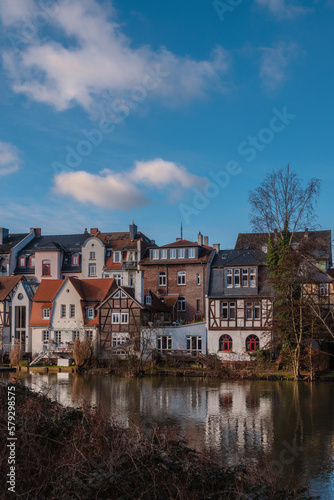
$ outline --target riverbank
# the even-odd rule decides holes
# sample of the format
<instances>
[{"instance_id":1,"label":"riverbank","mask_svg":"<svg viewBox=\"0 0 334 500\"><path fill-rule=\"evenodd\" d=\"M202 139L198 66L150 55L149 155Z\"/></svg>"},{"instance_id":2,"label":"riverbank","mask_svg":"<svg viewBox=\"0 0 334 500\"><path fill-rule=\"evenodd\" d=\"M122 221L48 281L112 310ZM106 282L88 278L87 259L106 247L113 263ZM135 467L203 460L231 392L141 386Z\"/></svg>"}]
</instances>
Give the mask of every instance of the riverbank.
<instances>
[{"instance_id":1,"label":"riverbank","mask_svg":"<svg viewBox=\"0 0 334 500\"><path fill-rule=\"evenodd\" d=\"M209 498L214 499L271 499L275 500L311 498L305 489L281 489L269 469L263 475L263 468L258 468L253 464L249 466L241 465L231 468L220 468L210 455L198 453L188 447L184 441L175 441L154 431L145 432L134 428L125 429L99 411L87 406L81 409L66 408L42 395L33 392L17 383L10 389L15 395L16 427L15 495L21 498L48 498L67 499L82 498L138 500L164 499L193 500ZM0 392L2 404L0 408L1 422L7 422L6 400L8 391L6 385L1 385ZM2 460L0 470L3 478L9 473L7 460ZM0 428L2 442L7 443L7 425ZM8 492L1 498L12 498L14 493Z\"/></svg>"}]
</instances>

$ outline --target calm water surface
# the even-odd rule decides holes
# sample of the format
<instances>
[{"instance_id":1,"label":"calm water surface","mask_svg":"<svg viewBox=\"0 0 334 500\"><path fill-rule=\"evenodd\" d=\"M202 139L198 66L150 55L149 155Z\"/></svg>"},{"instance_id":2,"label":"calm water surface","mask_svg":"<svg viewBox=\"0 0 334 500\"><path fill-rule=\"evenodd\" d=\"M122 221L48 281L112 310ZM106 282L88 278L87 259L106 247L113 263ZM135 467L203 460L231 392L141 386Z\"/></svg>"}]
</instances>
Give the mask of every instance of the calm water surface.
<instances>
[{"instance_id":1,"label":"calm water surface","mask_svg":"<svg viewBox=\"0 0 334 500\"><path fill-rule=\"evenodd\" d=\"M233 463L259 460L265 464L262 472L266 475L266 467L279 474L283 482L292 472L297 478L310 480L312 493L317 494L323 499L334 499L334 383L295 384L290 382L240 381L209 381L198 378L153 378L135 379L87 375L83 376L62 373L45 375L21 373L20 377L25 385L44 392L64 405L79 406L85 401L102 409L119 420L125 426L137 426L149 431L156 427L172 437L185 439L191 448L213 451L219 459ZM3 379L13 378L12 375L3 375Z\"/></svg>"}]
</instances>

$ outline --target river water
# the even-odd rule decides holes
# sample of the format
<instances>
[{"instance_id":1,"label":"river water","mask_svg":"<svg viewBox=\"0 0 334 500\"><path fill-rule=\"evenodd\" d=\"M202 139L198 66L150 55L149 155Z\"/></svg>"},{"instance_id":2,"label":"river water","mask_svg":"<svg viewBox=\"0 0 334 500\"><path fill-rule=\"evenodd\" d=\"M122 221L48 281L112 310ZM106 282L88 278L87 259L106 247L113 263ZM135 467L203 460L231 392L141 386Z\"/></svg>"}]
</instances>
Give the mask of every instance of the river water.
<instances>
[{"instance_id":1,"label":"river water","mask_svg":"<svg viewBox=\"0 0 334 500\"><path fill-rule=\"evenodd\" d=\"M78 407L85 401L118 419L123 426L136 426L150 432L156 428L170 437L185 439L189 446L201 451L207 450L214 453L219 461L231 464L258 461L263 465L263 474L272 473L278 474L282 483L292 475L302 481L307 480L311 487L311 492L325 499L334 498L334 384L322 382L309 384L288 382L246 381L220 381L197 378L167 377L128 378L58 373L45 375L20 373L19 377L25 385L45 393L62 404ZM2 374L2 381L11 379L18 374Z\"/></svg>"}]
</instances>

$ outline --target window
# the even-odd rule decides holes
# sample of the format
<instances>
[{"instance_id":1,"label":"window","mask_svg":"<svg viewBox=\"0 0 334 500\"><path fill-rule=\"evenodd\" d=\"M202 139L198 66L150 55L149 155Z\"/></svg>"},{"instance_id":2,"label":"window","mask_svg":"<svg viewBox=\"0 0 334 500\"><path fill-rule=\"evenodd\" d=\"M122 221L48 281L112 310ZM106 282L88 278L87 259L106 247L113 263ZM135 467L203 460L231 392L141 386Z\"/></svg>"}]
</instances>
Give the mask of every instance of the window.
<instances>
[{"instance_id":1,"label":"window","mask_svg":"<svg viewBox=\"0 0 334 500\"><path fill-rule=\"evenodd\" d=\"M178 271L177 274L177 285L185 285L186 283L186 272L184 271Z\"/></svg>"},{"instance_id":2,"label":"window","mask_svg":"<svg viewBox=\"0 0 334 500\"><path fill-rule=\"evenodd\" d=\"M319 287L319 295L322 297L328 297L329 295L329 284L327 283L323 284L320 284Z\"/></svg>"},{"instance_id":3,"label":"window","mask_svg":"<svg viewBox=\"0 0 334 500\"><path fill-rule=\"evenodd\" d=\"M50 276L51 274L51 265L50 260L43 260L42 263L42 275L45 276Z\"/></svg>"},{"instance_id":4,"label":"window","mask_svg":"<svg viewBox=\"0 0 334 500\"><path fill-rule=\"evenodd\" d=\"M75 316L75 305L71 304L70 307L70 318L74 318Z\"/></svg>"},{"instance_id":5,"label":"window","mask_svg":"<svg viewBox=\"0 0 334 500\"><path fill-rule=\"evenodd\" d=\"M108 249L106 251L106 257L109 257L107 258L111 257L111 251L112 250Z\"/></svg>"},{"instance_id":6,"label":"window","mask_svg":"<svg viewBox=\"0 0 334 500\"><path fill-rule=\"evenodd\" d=\"M35 266L35 256L31 256L29 259L29 266L30 268L34 268Z\"/></svg>"},{"instance_id":7,"label":"window","mask_svg":"<svg viewBox=\"0 0 334 500\"><path fill-rule=\"evenodd\" d=\"M250 352L255 351L259 349L259 338L255 335L251 335L246 338L246 351Z\"/></svg>"},{"instance_id":8,"label":"window","mask_svg":"<svg viewBox=\"0 0 334 500\"><path fill-rule=\"evenodd\" d=\"M155 250L157 249L153 250L152 251L152 260L158 260L159 258L159 250Z\"/></svg>"},{"instance_id":9,"label":"window","mask_svg":"<svg viewBox=\"0 0 334 500\"><path fill-rule=\"evenodd\" d=\"M134 287L135 284L134 275L133 273L130 273L129 278L129 285L130 287Z\"/></svg>"},{"instance_id":10,"label":"window","mask_svg":"<svg viewBox=\"0 0 334 500\"><path fill-rule=\"evenodd\" d=\"M233 344L231 336L227 334L225 334L221 336L219 340L219 351L223 351L225 352L232 351L232 348Z\"/></svg>"},{"instance_id":11,"label":"window","mask_svg":"<svg viewBox=\"0 0 334 500\"><path fill-rule=\"evenodd\" d=\"M250 287L256 288L256 270L255 268L251 268L249 271L249 275Z\"/></svg>"},{"instance_id":12,"label":"window","mask_svg":"<svg viewBox=\"0 0 334 500\"><path fill-rule=\"evenodd\" d=\"M129 314L127 313L121 313L121 324L128 324L129 322Z\"/></svg>"},{"instance_id":13,"label":"window","mask_svg":"<svg viewBox=\"0 0 334 500\"><path fill-rule=\"evenodd\" d=\"M48 308L43 308L42 313L43 313L42 316L43 319L49 319L50 317L50 309Z\"/></svg>"},{"instance_id":14,"label":"window","mask_svg":"<svg viewBox=\"0 0 334 500\"><path fill-rule=\"evenodd\" d=\"M113 260L115 263L119 263L120 261L120 253L119 251L115 251L113 254Z\"/></svg>"},{"instance_id":15,"label":"window","mask_svg":"<svg viewBox=\"0 0 334 500\"><path fill-rule=\"evenodd\" d=\"M197 286L198 285L200 285L200 274L197 274L196 279Z\"/></svg>"},{"instance_id":16,"label":"window","mask_svg":"<svg viewBox=\"0 0 334 500\"><path fill-rule=\"evenodd\" d=\"M87 340L88 339L92 340L93 338L93 331L91 330L89 330L85 332L85 336Z\"/></svg>"},{"instance_id":17,"label":"window","mask_svg":"<svg viewBox=\"0 0 334 500\"><path fill-rule=\"evenodd\" d=\"M77 337L79 340L80 335L79 331L73 331L72 334L72 341L74 342Z\"/></svg>"},{"instance_id":18,"label":"window","mask_svg":"<svg viewBox=\"0 0 334 500\"><path fill-rule=\"evenodd\" d=\"M170 259L176 259L176 249L170 249Z\"/></svg>"},{"instance_id":19,"label":"window","mask_svg":"<svg viewBox=\"0 0 334 500\"><path fill-rule=\"evenodd\" d=\"M79 266L79 255L73 255L72 258L72 266Z\"/></svg>"},{"instance_id":20,"label":"window","mask_svg":"<svg viewBox=\"0 0 334 500\"><path fill-rule=\"evenodd\" d=\"M199 312L200 310L200 299L197 299L196 302L196 311Z\"/></svg>"},{"instance_id":21,"label":"window","mask_svg":"<svg viewBox=\"0 0 334 500\"><path fill-rule=\"evenodd\" d=\"M147 294L146 297L146 305L152 305L152 298L150 294Z\"/></svg>"},{"instance_id":22,"label":"window","mask_svg":"<svg viewBox=\"0 0 334 500\"><path fill-rule=\"evenodd\" d=\"M42 340L45 344L46 343L49 341L49 331L42 331Z\"/></svg>"},{"instance_id":23,"label":"window","mask_svg":"<svg viewBox=\"0 0 334 500\"><path fill-rule=\"evenodd\" d=\"M88 275L91 276L96 276L96 264L94 263L89 263L88 266Z\"/></svg>"},{"instance_id":24,"label":"window","mask_svg":"<svg viewBox=\"0 0 334 500\"><path fill-rule=\"evenodd\" d=\"M221 319L228 319L228 302L222 302L221 305Z\"/></svg>"},{"instance_id":25,"label":"window","mask_svg":"<svg viewBox=\"0 0 334 500\"><path fill-rule=\"evenodd\" d=\"M235 320L236 318L236 306L235 302L230 302L229 305L229 319L231 320Z\"/></svg>"},{"instance_id":26,"label":"window","mask_svg":"<svg viewBox=\"0 0 334 500\"><path fill-rule=\"evenodd\" d=\"M246 305L246 320L252 320L253 316L253 307L251 302L247 302Z\"/></svg>"},{"instance_id":27,"label":"window","mask_svg":"<svg viewBox=\"0 0 334 500\"><path fill-rule=\"evenodd\" d=\"M120 322L120 314L118 313L112 313L112 324L119 324Z\"/></svg>"},{"instance_id":28,"label":"window","mask_svg":"<svg viewBox=\"0 0 334 500\"><path fill-rule=\"evenodd\" d=\"M61 312L60 314L61 318L65 318L66 316L66 305L62 304L61 307Z\"/></svg>"},{"instance_id":29,"label":"window","mask_svg":"<svg viewBox=\"0 0 334 500\"><path fill-rule=\"evenodd\" d=\"M21 268L25 268L26 266L26 258L25 256L21 256L19 259L19 267Z\"/></svg>"},{"instance_id":30,"label":"window","mask_svg":"<svg viewBox=\"0 0 334 500\"><path fill-rule=\"evenodd\" d=\"M159 286L166 286L166 272L160 272L159 275Z\"/></svg>"},{"instance_id":31,"label":"window","mask_svg":"<svg viewBox=\"0 0 334 500\"><path fill-rule=\"evenodd\" d=\"M59 344L61 343L61 331L55 331L54 334L54 338L56 343Z\"/></svg>"},{"instance_id":32,"label":"window","mask_svg":"<svg viewBox=\"0 0 334 500\"><path fill-rule=\"evenodd\" d=\"M189 248L188 253L188 257L191 258L195 258L195 248Z\"/></svg>"},{"instance_id":33,"label":"window","mask_svg":"<svg viewBox=\"0 0 334 500\"><path fill-rule=\"evenodd\" d=\"M255 302L254 305L254 319L256 320L261 318L261 306L260 302Z\"/></svg>"},{"instance_id":34,"label":"window","mask_svg":"<svg viewBox=\"0 0 334 500\"><path fill-rule=\"evenodd\" d=\"M161 259L167 259L167 249L162 249L161 252Z\"/></svg>"},{"instance_id":35,"label":"window","mask_svg":"<svg viewBox=\"0 0 334 500\"><path fill-rule=\"evenodd\" d=\"M187 336L186 341L186 347L187 351L202 351L202 337L198 336Z\"/></svg>"},{"instance_id":36,"label":"window","mask_svg":"<svg viewBox=\"0 0 334 500\"><path fill-rule=\"evenodd\" d=\"M95 315L94 312L94 308L90 307L89 307L87 308L86 309L86 315L88 319L94 319Z\"/></svg>"},{"instance_id":37,"label":"window","mask_svg":"<svg viewBox=\"0 0 334 500\"><path fill-rule=\"evenodd\" d=\"M185 254L184 248L180 248L179 250L178 248L178 258L181 259L179 258L184 258Z\"/></svg>"},{"instance_id":38,"label":"window","mask_svg":"<svg viewBox=\"0 0 334 500\"><path fill-rule=\"evenodd\" d=\"M240 269L234 269L234 287L236 288L240 287Z\"/></svg>"},{"instance_id":39,"label":"window","mask_svg":"<svg viewBox=\"0 0 334 500\"><path fill-rule=\"evenodd\" d=\"M232 278L233 272L232 274L232 269L227 269L226 274L226 284L227 288L231 288L233 287Z\"/></svg>"},{"instance_id":40,"label":"window","mask_svg":"<svg viewBox=\"0 0 334 500\"><path fill-rule=\"evenodd\" d=\"M185 297L179 297L177 305L177 308L178 312L182 312L186 311L186 302Z\"/></svg>"},{"instance_id":41,"label":"window","mask_svg":"<svg viewBox=\"0 0 334 500\"><path fill-rule=\"evenodd\" d=\"M122 279L121 274L113 274L112 276L118 286L121 286L121 283Z\"/></svg>"},{"instance_id":42,"label":"window","mask_svg":"<svg viewBox=\"0 0 334 500\"><path fill-rule=\"evenodd\" d=\"M129 337L127 333L113 333L112 336L112 347L114 347L114 348L125 344L129 341ZM125 351L120 352L123 353L125 353Z\"/></svg>"},{"instance_id":43,"label":"window","mask_svg":"<svg viewBox=\"0 0 334 500\"><path fill-rule=\"evenodd\" d=\"M242 287L248 287L248 269L242 269Z\"/></svg>"},{"instance_id":44,"label":"window","mask_svg":"<svg viewBox=\"0 0 334 500\"><path fill-rule=\"evenodd\" d=\"M89 253L89 258L90 260L95 259L95 252L93 251Z\"/></svg>"},{"instance_id":45,"label":"window","mask_svg":"<svg viewBox=\"0 0 334 500\"><path fill-rule=\"evenodd\" d=\"M157 349L160 350L171 350L172 348L172 337L170 336L159 336L157 339Z\"/></svg>"}]
</instances>

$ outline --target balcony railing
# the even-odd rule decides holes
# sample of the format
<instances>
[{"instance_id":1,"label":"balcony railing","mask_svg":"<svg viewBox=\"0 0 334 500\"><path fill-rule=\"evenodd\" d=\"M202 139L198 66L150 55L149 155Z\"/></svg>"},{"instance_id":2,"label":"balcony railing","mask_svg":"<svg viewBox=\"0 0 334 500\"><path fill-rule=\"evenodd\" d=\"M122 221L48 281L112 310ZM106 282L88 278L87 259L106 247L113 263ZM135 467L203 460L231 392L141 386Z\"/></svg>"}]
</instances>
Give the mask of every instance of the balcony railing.
<instances>
[{"instance_id":1,"label":"balcony railing","mask_svg":"<svg viewBox=\"0 0 334 500\"><path fill-rule=\"evenodd\" d=\"M126 269L137 269L137 261L123 261L123 267Z\"/></svg>"}]
</instances>

